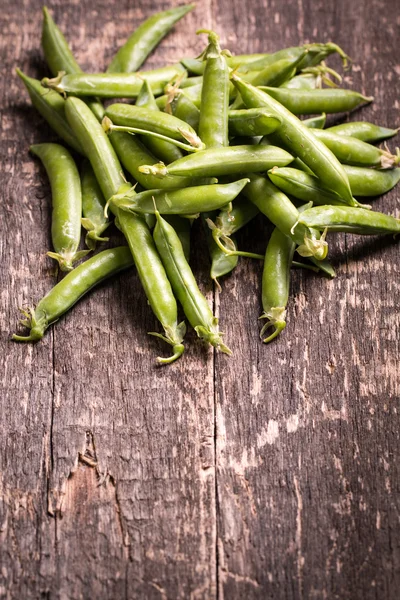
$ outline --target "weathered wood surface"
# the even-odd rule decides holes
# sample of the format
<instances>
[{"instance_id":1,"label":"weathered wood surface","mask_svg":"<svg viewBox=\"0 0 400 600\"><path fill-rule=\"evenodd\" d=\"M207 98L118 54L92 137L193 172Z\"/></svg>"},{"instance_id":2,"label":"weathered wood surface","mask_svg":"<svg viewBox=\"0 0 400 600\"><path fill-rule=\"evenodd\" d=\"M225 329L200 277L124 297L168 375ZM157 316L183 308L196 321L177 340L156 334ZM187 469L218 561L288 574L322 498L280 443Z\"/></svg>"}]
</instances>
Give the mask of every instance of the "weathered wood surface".
<instances>
[{"instance_id":1,"label":"weathered wood surface","mask_svg":"<svg viewBox=\"0 0 400 600\"><path fill-rule=\"evenodd\" d=\"M28 154L29 143L56 139L34 111L13 71L16 65L37 78L47 73L40 50L40 1L3 3L1 15L2 99L1 339L2 389L0 536L1 544L0 597L10 599L240 599L396 599L400 590L399 473L399 245L391 239L367 241L346 235L332 245L339 277L332 282L304 272L294 273L287 329L279 341L264 348L258 338L260 267L244 260L214 300L227 340L236 353L233 359L206 352L191 333L185 358L169 368L157 368L153 360L161 345L145 333L157 327L134 271L110 281L82 301L35 346L16 345L8 339L18 320L18 306L38 300L56 280L44 250L49 248L49 187L42 168ZM200 51L203 43L194 34L199 26L217 28L226 46L237 52L258 52L314 40L335 40L356 60L347 82L375 97L375 103L355 115L390 126L399 125L399 21L392 1L282 2L275 0L203 1L163 43L147 64L154 67ZM51 2L49 6L85 69L102 70L130 31L153 11L168 6L166 2ZM196 231L193 253L194 270L211 301L214 293L207 276L204 242ZM389 212L398 211L398 190L377 201L376 205ZM255 246L253 229L238 236L243 247ZM262 252L265 222L256 226Z\"/></svg>"}]
</instances>

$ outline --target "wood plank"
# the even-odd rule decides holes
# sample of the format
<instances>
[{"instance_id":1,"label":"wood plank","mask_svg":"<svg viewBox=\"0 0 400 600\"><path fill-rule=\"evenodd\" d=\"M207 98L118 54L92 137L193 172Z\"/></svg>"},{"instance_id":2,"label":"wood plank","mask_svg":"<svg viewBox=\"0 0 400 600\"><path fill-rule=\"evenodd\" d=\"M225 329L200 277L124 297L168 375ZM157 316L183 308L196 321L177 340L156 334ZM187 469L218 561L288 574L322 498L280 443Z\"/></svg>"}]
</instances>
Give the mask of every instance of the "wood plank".
<instances>
[{"instance_id":1,"label":"wood plank","mask_svg":"<svg viewBox=\"0 0 400 600\"><path fill-rule=\"evenodd\" d=\"M227 340L235 339L239 360L233 363L223 357L217 357L217 446L219 598L283 599L316 598L397 598L400 583L398 566L399 546L393 535L398 529L398 425L399 375L397 367L399 354L398 311L398 244L391 239L366 241L355 236L341 236L332 246L339 277L332 282L304 272L294 272L287 328L278 341L264 347L258 339L257 317L260 313L260 267L243 261L236 276L226 280L219 301L220 315L232 315L226 320ZM353 70L346 78L346 84L375 96L375 103L351 116L387 125L395 125L398 119L396 87L387 83L396 79L396 61L389 59L399 28L388 24L382 2L327 5L321 2L290 4L290 9L278 2L257 2L253 3L256 22L242 20L240 2L232 2L230 27L239 31L240 52L251 46L258 52L260 38L274 49L304 41L332 39L343 47L356 61ZM396 213L397 190L374 203L374 208ZM260 242L254 249L255 230L249 226L238 241L244 247L263 252ZM267 227L260 221L258 231L267 233ZM225 23L225 11L220 10L220 23ZM362 9L369 19L360 17Z\"/></svg>"}]
</instances>

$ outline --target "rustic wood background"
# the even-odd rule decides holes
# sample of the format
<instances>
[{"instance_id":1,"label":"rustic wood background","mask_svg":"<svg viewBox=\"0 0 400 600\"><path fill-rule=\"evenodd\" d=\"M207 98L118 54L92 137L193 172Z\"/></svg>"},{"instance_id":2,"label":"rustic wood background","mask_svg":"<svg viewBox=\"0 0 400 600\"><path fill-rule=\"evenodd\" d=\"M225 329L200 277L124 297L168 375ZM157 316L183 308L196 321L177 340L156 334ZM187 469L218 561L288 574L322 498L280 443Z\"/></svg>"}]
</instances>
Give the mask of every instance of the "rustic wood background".
<instances>
[{"instance_id":1,"label":"rustic wood background","mask_svg":"<svg viewBox=\"0 0 400 600\"><path fill-rule=\"evenodd\" d=\"M278 341L265 348L259 341L260 265L243 260L218 295L210 285L204 240L196 227L192 252L194 270L220 318L233 359L206 351L191 332L184 358L166 369L155 366L155 355L167 349L146 334L157 326L134 271L113 279L84 299L35 346L9 342L19 317L18 306L36 302L57 280L44 250L50 248L50 195L44 169L27 154L30 143L56 139L34 110L14 71L17 66L36 78L47 74L40 47L41 1L3 1L1 14L2 100L1 336L2 390L0 536L1 543L0 598L197 600L398 599L400 586L399 473L399 245L390 238L378 240L342 236L331 244L338 277L333 281L302 271L294 272L287 330ZM399 18L392 0L345 1L199 0L195 11L179 24L146 63L151 68L200 51L205 41L194 34L198 27L216 28L226 46L236 53L268 51L309 41L336 41L355 59L345 83L376 98L374 103L351 116L390 126L399 125ZM132 29L153 12L177 2L60 0L48 4L84 69L101 72ZM239 235L241 246L263 251L267 229L262 219ZM375 202L384 211L397 212L398 190Z\"/></svg>"}]
</instances>

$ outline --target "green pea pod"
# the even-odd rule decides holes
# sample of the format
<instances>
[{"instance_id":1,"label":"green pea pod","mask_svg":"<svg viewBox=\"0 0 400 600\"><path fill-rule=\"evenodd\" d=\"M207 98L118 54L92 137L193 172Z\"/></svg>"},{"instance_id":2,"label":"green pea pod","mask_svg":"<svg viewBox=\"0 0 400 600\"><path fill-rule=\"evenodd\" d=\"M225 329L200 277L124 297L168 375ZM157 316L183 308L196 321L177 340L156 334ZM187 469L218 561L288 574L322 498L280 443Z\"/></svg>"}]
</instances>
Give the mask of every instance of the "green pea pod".
<instances>
[{"instance_id":1,"label":"green pea pod","mask_svg":"<svg viewBox=\"0 0 400 600\"><path fill-rule=\"evenodd\" d=\"M82 73L82 70L74 57L64 36L53 20L46 7L44 5L43 10L43 16L42 37L41 41L46 61L53 75L57 76L60 71L67 73ZM98 100L86 98L86 102L100 122L104 115L104 108Z\"/></svg>"},{"instance_id":2,"label":"green pea pod","mask_svg":"<svg viewBox=\"0 0 400 600\"><path fill-rule=\"evenodd\" d=\"M134 263L128 247L124 246L106 250L90 258L78 266L51 289L37 305L35 309L23 310L27 320L21 321L24 326L30 329L29 336L13 335L12 339L23 342L38 341L42 338L47 328L55 322L95 286L100 284L106 279L125 269L129 268Z\"/></svg>"},{"instance_id":3,"label":"green pea pod","mask_svg":"<svg viewBox=\"0 0 400 600\"><path fill-rule=\"evenodd\" d=\"M62 271L71 271L75 262L87 255L90 250L84 251L77 251L80 242L81 228L82 200L79 172L71 155L64 147L58 144L46 144L31 145L30 151L41 160L49 177L52 193L52 224L51 228L52 242L55 252L47 252L48 256L58 261L59 266Z\"/></svg>"},{"instance_id":4,"label":"green pea pod","mask_svg":"<svg viewBox=\"0 0 400 600\"><path fill-rule=\"evenodd\" d=\"M219 37L216 33L206 30L200 30L196 33L208 33L208 45L201 56L206 62L203 78L201 98L199 126L199 135L203 142L207 148L214 148L225 147L229 145L228 134L229 85L230 87L229 74L229 68L219 43Z\"/></svg>"},{"instance_id":5,"label":"green pea pod","mask_svg":"<svg viewBox=\"0 0 400 600\"><path fill-rule=\"evenodd\" d=\"M218 320L213 314L206 299L200 291L190 268L185 258L181 243L173 227L166 222L157 210L156 212L157 222L153 234L154 240L175 294L182 306L186 316L199 337L226 354L231 354L230 349L222 342L221 334L218 330Z\"/></svg>"},{"instance_id":6,"label":"green pea pod","mask_svg":"<svg viewBox=\"0 0 400 600\"><path fill-rule=\"evenodd\" d=\"M178 21L194 8L194 3L170 9L154 14L138 27L119 50L107 69L108 73L127 73L137 71L149 55L159 43L167 34Z\"/></svg>"},{"instance_id":7,"label":"green pea pod","mask_svg":"<svg viewBox=\"0 0 400 600\"><path fill-rule=\"evenodd\" d=\"M82 225L87 231L85 242L87 246L90 250L95 250L96 246L96 242L107 242L109 238L101 236L111 223L104 215L105 200L92 168L89 162L85 161L82 168L81 178L82 196L82 211L83 217L81 220Z\"/></svg>"},{"instance_id":8,"label":"green pea pod","mask_svg":"<svg viewBox=\"0 0 400 600\"><path fill-rule=\"evenodd\" d=\"M353 233L363 235L368 235L387 234L392 233L396 234L400 232L400 219L391 216L383 213L345 206L319 206L305 211L299 215L299 224L322 230L328 229L329 231Z\"/></svg>"},{"instance_id":9,"label":"green pea pod","mask_svg":"<svg viewBox=\"0 0 400 600\"><path fill-rule=\"evenodd\" d=\"M172 114L183 121L187 123L197 132L198 132L200 116L200 111L188 96L180 90L176 97L171 106Z\"/></svg>"},{"instance_id":10,"label":"green pea pod","mask_svg":"<svg viewBox=\"0 0 400 600\"><path fill-rule=\"evenodd\" d=\"M166 67L145 72L127 73L107 73L87 74L83 73L65 74L61 72L53 79L45 78L41 81L43 86L57 91L63 94L70 94L76 96L93 96L93 94L102 98L136 98L141 90L144 78L148 80L154 94L158 95L162 93L165 85L176 75L182 72L184 68L179 64Z\"/></svg>"},{"instance_id":11,"label":"green pea pod","mask_svg":"<svg viewBox=\"0 0 400 600\"><path fill-rule=\"evenodd\" d=\"M36 80L25 75L19 68L15 70L23 82L28 92L33 105L54 131L58 135L72 148L83 155L83 151L65 117L65 101L58 93L52 90L46 89Z\"/></svg>"},{"instance_id":12,"label":"green pea pod","mask_svg":"<svg viewBox=\"0 0 400 600\"><path fill-rule=\"evenodd\" d=\"M320 235L314 233L310 228L306 227L302 228L298 226L299 220L299 212L286 195L281 192L268 180L260 175L249 174L250 183L243 189L243 195L256 205L259 210L284 234L290 237L299 246L303 256L310 257L311 261L330 277L334 277L335 273L331 265L324 260L327 253L327 244L324 239L318 239Z\"/></svg>"},{"instance_id":13,"label":"green pea pod","mask_svg":"<svg viewBox=\"0 0 400 600\"><path fill-rule=\"evenodd\" d=\"M280 127L281 123L281 119L265 110L256 108L257 109L230 110L228 114L229 120L229 134L236 136L260 136L267 135Z\"/></svg>"},{"instance_id":14,"label":"green pea pod","mask_svg":"<svg viewBox=\"0 0 400 600\"><path fill-rule=\"evenodd\" d=\"M145 174L140 171L139 167L144 164L158 164L158 160L150 152L139 139L138 136L134 136L121 132L113 132L108 136L123 166L142 187L149 190L157 188L168 189L173 189L211 183L215 183L216 179L210 178L180 177L169 175L161 178L150 174Z\"/></svg>"},{"instance_id":15,"label":"green pea pod","mask_svg":"<svg viewBox=\"0 0 400 600\"><path fill-rule=\"evenodd\" d=\"M276 87L281 85L292 76L296 73L297 66L304 58L308 51L303 51L299 56L295 57L283 58L265 66L261 71L252 72L250 77L246 79L254 86L269 86Z\"/></svg>"},{"instance_id":16,"label":"green pea pod","mask_svg":"<svg viewBox=\"0 0 400 600\"><path fill-rule=\"evenodd\" d=\"M163 112L156 113L144 107L139 107L120 103L109 105L106 110L106 115L112 122L111 130L119 130L114 125L130 128L135 129L147 130L152 133L167 137L171 140L186 141L193 146L193 149L199 149L204 148L204 145L198 136L195 130L191 128L188 124L174 116Z\"/></svg>"},{"instance_id":17,"label":"green pea pod","mask_svg":"<svg viewBox=\"0 0 400 600\"><path fill-rule=\"evenodd\" d=\"M198 84L191 87L185 88L184 92L186 97L199 109L200 109L201 102L202 84ZM165 110L166 106L170 101L170 95L167 93L158 97L156 100L157 105L161 110Z\"/></svg>"},{"instance_id":18,"label":"green pea pod","mask_svg":"<svg viewBox=\"0 0 400 600\"><path fill-rule=\"evenodd\" d=\"M318 88L318 77L313 74L307 73L305 74L301 74L294 77L283 83L280 87L285 89L308 90L312 90Z\"/></svg>"},{"instance_id":19,"label":"green pea pod","mask_svg":"<svg viewBox=\"0 0 400 600\"><path fill-rule=\"evenodd\" d=\"M349 136L353 137L368 143L378 143L394 136L398 133L399 129L391 129L373 124L368 122L358 121L354 122L350 122L327 128L326 131L334 134L348 137Z\"/></svg>"},{"instance_id":20,"label":"green pea pod","mask_svg":"<svg viewBox=\"0 0 400 600\"><path fill-rule=\"evenodd\" d=\"M270 239L266 250L264 262L262 282L262 300L263 312L260 319L267 319L260 332L261 339L265 332L272 328L272 333L263 339L263 343L268 343L277 337L286 326L286 308L289 296L290 276L290 270L296 245L291 238L285 235L277 228L275 228Z\"/></svg>"},{"instance_id":21,"label":"green pea pod","mask_svg":"<svg viewBox=\"0 0 400 600\"><path fill-rule=\"evenodd\" d=\"M183 156L183 152L178 147L171 143L153 136L143 136L143 142L148 149L160 160L165 163L168 164L177 160ZM151 88L145 79L140 93L136 101L136 106L146 108L157 112L160 110L157 105L153 94Z\"/></svg>"},{"instance_id":22,"label":"green pea pod","mask_svg":"<svg viewBox=\"0 0 400 600\"><path fill-rule=\"evenodd\" d=\"M311 90L293 89L277 88L261 86L260 89L268 94L295 115L301 115L312 114L324 112L328 114L350 111L364 103L368 103L373 101L373 97L367 97L357 92L344 89L319 89Z\"/></svg>"},{"instance_id":23,"label":"green pea pod","mask_svg":"<svg viewBox=\"0 0 400 600\"><path fill-rule=\"evenodd\" d=\"M302 123L309 128L314 129L323 129L325 125L326 121L326 115L327 114L323 113L322 114L317 116L306 119L303 120Z\"/></svg>"},{"instance_id":24,"label":"green pea pod","mask_svg":"<svg viewBox=\"0 0 400 600\"><path fill-rule=\"evenodd\" d=\"M303 55L302 59L297 66L298 71L317 65L331 54L338 53L342 60L344 66L347 66L348 57L340 47L330 42L325 44L319 43L306 44L302 46L286 48L269 55L262 57L243 66L240 70L244 72L258 71L275 62L283 59L292 58L297 58Z\"/></svg>"},{"instance_id":25,"label":"green pea pod","mask_svg":"<svg viewBox=\"0 0 400 600\"><path fill-rule=\"evenodd\" d=\"M227 205L239 194L249 181L248 179L242 179L231 183L208 185L181 189L169 190L158 189L145 191L137 194L133 190L117 194L109 199L111 209L118 209L138 213L149 213L151 214L155 212L154 201L158 209L161 214L175 214L195 216L199 213L211 211Z\"/></svg>"},{"instance_id":26,"label":"green pea pod","mask_svg":"<svg viewBox=\"0 0 400 600\"><path fill-rule=\"evenodd\" d=\"M300 170L288 167L281 168L275 167L268 172L268 176L274 184L286 194L307 202L311 202L318 205L346 205L346 202L335 193L329 190L324 189L321 184L319 179L313 175ZM362 206L353 197L352 207Z\"/></svg>"},{"instance_id":27,"label":"green pea pod","mask_svg":"<svg viewBox=\"0 0 400 600\"><path fill-rule=\"evenodd\" d=\"M400 159L399 155L393 155L389 152L375 147L359 139L347 136L338 135L327 130L314 129L313 132L316 137L325 144L338 159L342 163L354 166L386 168L390 168L398 164Z\"/></svg>"},{"instance_id":28,"label":"green pea pod","mask_svg":"<svg viewBox=\"0 0 400 600\"><path fill-rule=\"evenodd\" d=\"M184 218L178 215L165 215L165 220L173 227L181 242L185 257L188 263L190 258L190 245L191 223L190 219ZM155 216L153 215L156 220Z\"/></svg>"},{"instance_id":29,"label":"green pea pod","mask_svg":"<svg viewBox=\"0 0 400 600\"><path fill-rule=\"evenodd\" d=\"M391 190L400 180L400 168L397 168L378 171L380 170L368 169L359 167L345 166L345 170L349 179L350 185L354 196L379 196Z\"/></svg>"},{"instance_id":30,"label":"green pea pod","mask_svg":"<svg viewBox=\"0 0 400 600\"><path fill-rule=\"evenodd\" d=\"M168 175L193 176L219 176L244 173L265 171L274 166L285 166L293 160L293 156L281 148L270 146L251 146L231 146L227 148L212 148L197 152L172 163L167 167L161 163L157 165L143 165L139 170L144 173L162 176Z\"/></svg>"},{"instance_id":31,"label":"green pea pod","mask_svg":"<svg viewBox=\"0 0 400 600\"><path fill-rule=\"evenodd\" d=\"M282 119L282 125L274 134L281 142L286 145L294 155L298 157L318 176L325 187L336 192L348 203L352 203L352 196L347 176L341 164L327 147L320 140L316 138L312 130L303 125L301 121L270 95L240 80L236 74L232 78L248 108L265 107ZM287 166L275 164L274 166Z\"/></svg>"}]
</instances>

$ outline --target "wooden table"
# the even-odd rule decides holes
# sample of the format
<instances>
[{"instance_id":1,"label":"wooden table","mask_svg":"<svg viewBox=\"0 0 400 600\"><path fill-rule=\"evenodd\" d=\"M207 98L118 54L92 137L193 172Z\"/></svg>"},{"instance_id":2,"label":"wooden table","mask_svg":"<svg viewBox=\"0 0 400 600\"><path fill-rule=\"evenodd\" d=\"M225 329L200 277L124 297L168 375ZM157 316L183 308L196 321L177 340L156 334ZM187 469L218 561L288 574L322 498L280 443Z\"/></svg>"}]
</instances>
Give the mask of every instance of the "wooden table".
<instances>
[{"instance_id":1,"label":"wooden table","mask_svg":"<svg viewBox=\"0 0 400 600\"><path fill-rule=\"evenodd\" d=\"M16 65L37 78L47 74L40 47L41 1L3 3L0 44L3 59L2 102L1 335L2 391L0 540L1 544L1 599L97 599L199 600L396 599L400 593L398 405L399 391L399 245L392 238L370 239L342 235L330 243L338 277L332 281L304 271L294 271L287 329L278 341L266 347L259 341L260 264L243 259L234 274L222 282L222 294L210 285L204 240L196 224L192 249L192 268L220 319L234 358L208 352L190 332L185 357L167 369L155 366L155 355L168 349L145 333L158 328L134 271L113 279L84 299L35 346L9 342L18 320L18 306L36 302L57 280L45 252L50 246L50 193L44 170L28 153L29 144L57 139L32 107L15 73ZM309 41L337 41L354 59L354 68L346 77L345 84L375 97L374 103L351 116L390 126L399 125L399 16L390 0L291 2L259 0L202 1L160 46L147 62L149 69L201 51L205 41L194 34L200 26L220 31L224 45L237 53L268 51ZM176 2L81 1L51 2L49 7L84 69L101 72L130 32L149 14ZM262 219L238 236L241 247L263 252L268 228ZM398 211L398 190L373 203L387 212Z\"/></svg>"}]
</instances>

